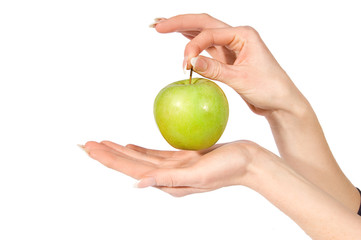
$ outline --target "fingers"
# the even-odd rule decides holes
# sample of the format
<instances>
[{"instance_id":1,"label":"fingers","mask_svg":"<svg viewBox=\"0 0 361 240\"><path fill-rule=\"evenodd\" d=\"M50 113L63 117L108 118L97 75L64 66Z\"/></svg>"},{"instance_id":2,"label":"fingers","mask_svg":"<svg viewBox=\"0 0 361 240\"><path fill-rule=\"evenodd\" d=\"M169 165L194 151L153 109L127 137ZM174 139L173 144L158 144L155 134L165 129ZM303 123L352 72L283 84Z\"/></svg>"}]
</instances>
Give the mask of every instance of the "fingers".
<instances>
[{"instance_id":1,"label":"fingers","mask_svg":"<svg viewBox=\"0 0 361 240\"><path fill-rule=\"evenodd\" d=\"M85 144L84 148L90 157L98 161L104 165L110 168L123 173L129 176L134 178L139 179L147 173L155 169L155 166L152 164L144 161L140 161L123 154L122 154L103 144L94 142L89 142Z\"/></svg>"},{"instance_id":2,"label":"fingers","mask_svg":"<svg viewBox=\"0 0 361 240\"><path fill-rule=\"evenodd\" d=\"M159 189L173 196L174 197L183 197L191 194L208 192L213 190L215 189L207 189L188 187L177 187L173 188L165 187L156 187Z\"/></svg>"},{"instance_id":3,"label":"fingers","mask_svg":"<svg viewBox=\"0 0 361 240\"><path fill-rule=\"evenodd\" d=\"M139 179L146 175L145 174L158 168L157 177L157 184L166 184L172 186L174 183L172 174L175 174L175 179L182 179L188 176L184 166L187 161L186 159L188 154L198 154L193 151L162 151L143 148L135 145L129 145L126 147L120 145L109 141L104 141L100 143L89 141L81 148L86 151L90 157L98 161L104 165L134 178ZM181 166L181 170L178 171L177 167ZM179 157L177 153L181 153ZM173 155L177 155L173 157Z\"/></svg>"},{"instance_id":4,"label":"fingers","mask_svg":"<svg viewBox=\"0 0 361 240\"><path fill-rule=\"evenodd\" d=\"M141 160L149 162L157 165L160 163L160 159L158 157L148 154L138 151L132 149L128 147L123 146L110 141L103 141L100 143L120 153L122 153L130 157Z\"/></svg>"},{"instance_id":5,"label":"fingers","mask_svg":"<svg viewBox=\"0 0 361 240\"><path fill-rule=\"evenodd\" d=\"M127 144L126 147L133 150L146 155L158 157L163 158L170 158L174 156L176 152L177 151L168 151L156 150L144 148L143 147L132 144Z\"/></svg>"},{"instance_id":6,"label":"fingers","mask_svg":"<svg viewBox=\"0 0 361 240\"><path fill-rule=\"evenodd\" d=\"M158 169L154 171L148 173L138 182L137 186L138 188L153 187L166 187L170 188L181 187L189 187L198 186L200 178L198 174L194 172L194 169L190 168L174 168L172 169Z\"/></svg>"},{"instance_id":7,"label":"fingers","mask_svg":"<svg viewBox=\"0 0 361 240\"><path fill-rule=\"evenodd\" d=\"M245 34L243 27L234 28L228 27L229 28L206 29L203 31L187 44L184 54L189 60L194 57L198 56L200 53L208 48L216 46L225 46L229 49L238 53L241 51L246 41Z\"/></svg>"},{"instance_id":8,"label":"fingers","mask_svg":"<svg viewBox=\"0 0 361 240\"><path fill-rule=\"evenodd\" d=\"M167 19L163 18L159 18L155 19L155 23L150 26L155 27L158 32L163 33L178 32L190 40L191 40L199 34L205 29L226 28L231 26L219 20L214 18L207 14L187 14L185 15L180 15ZM233 52L226 48L220 47L213 47L206 49L209 54L216 59L222 62L233 63L235 59Z\"/></svg>"},{"instance_id":9,"label":"fingers","mask_svg":"<svg viewBox=\"0 0 361 240\"><path fill-rule=\"evenodd\" d=\"M94 141L90 141L85 144L86 145L81 146L86 153L87 151L88 155L90 151L97 150L102 150L110 152L114 154L119 154L116 151L103 144Z\"/></svg>"},{"instance_id":10,"label":"fingers","mask_svg":"<svg viewBox=\"0 0 361 240\"><path fill-rule=\"evenodd\" d=\"M223 82L229 85L230 82L243 76L242 72L241 64L246 59L250 49L244 49L245 45L252 41L253 41L256 32L249 27L238 27L236 28L229 28L207 29L203 31L188 43L185 49L184 54L185 58L183 67L188 69L192 66L196 72L205 77ZM200 56L199 55L202 51L212 49L213 48L222 47L229 50L229 53L235 54L225 58L229 59L233 59L233 63L227 62L223 62Z\"/></svg>"},{"instance_id":11,"label":"fingers","mask_svg":"<svg viewBox=\"0 0 361 240\"><path fill-rule=\"evenodd\" d=\"M236 69L234 66L223 63L214 59L202 56L201 56L196 57L191 59L191 64L193 68L194 71L203 76L207 78L215 80L220 81L229 85L232 85L232 81L237 78L239 78L239 69Z\"/></svg>"},{"instance_id":12,"label":"fingers","mask_svg":"<svg viewBox=\"0 0 361 240\"><path fill-rule=\"evenodd\" d=\"M179 32L196 31L200 31L206 28L218 28L228 27L230 26L219 20L214 18L207 14L186 14L184 15L180 15L166 19L162 19L162 21L158 22L155 27L158 32L162 33Z\"/></svg>"}]
</instances>

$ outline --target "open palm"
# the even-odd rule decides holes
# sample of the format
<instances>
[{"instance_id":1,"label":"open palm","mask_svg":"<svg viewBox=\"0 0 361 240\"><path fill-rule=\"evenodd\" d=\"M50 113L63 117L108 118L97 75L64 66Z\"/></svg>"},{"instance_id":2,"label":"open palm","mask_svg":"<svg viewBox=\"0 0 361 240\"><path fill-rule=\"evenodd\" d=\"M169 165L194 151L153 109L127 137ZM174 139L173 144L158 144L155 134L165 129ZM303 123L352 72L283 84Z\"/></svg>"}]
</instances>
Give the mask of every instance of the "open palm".
<instances>
[{"instance_id":1,"label":"open palm","mask_svg":"<svg viewBox=\"0 0 361 240\"><path fill-rule=\"evenodd\" d=\"M208 149L199 151L164 151L148 149L134 145L123 146L109 141L103 141L99 143L91 141L83 146L84 150L93 158L108 167L123 173L136 179L142 179L137 186L141 188L151 186L156 187L174 196L184 196L190 194L211 191L222 187L241 184L243 176L246 171L246 167L249 161L249 150L257 144L246 141L240 141L216 145Z\"/></svg>"}]
</instances>

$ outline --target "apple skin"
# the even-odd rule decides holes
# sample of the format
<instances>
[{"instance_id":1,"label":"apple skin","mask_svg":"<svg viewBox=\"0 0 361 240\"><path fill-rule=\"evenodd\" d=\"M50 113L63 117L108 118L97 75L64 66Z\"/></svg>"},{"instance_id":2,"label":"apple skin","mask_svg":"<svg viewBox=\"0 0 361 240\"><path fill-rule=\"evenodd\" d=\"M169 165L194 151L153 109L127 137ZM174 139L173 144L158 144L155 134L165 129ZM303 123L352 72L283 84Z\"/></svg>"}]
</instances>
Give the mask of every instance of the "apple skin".
<instances>
[{"instance_id":1,"label":"apple skin","mask_svg":"<svg viewBox=\"0 0 361 240\"><path fill-rule=\"evenodd\" d=\"M190 83L189 79L178 81L170 84L163 88L158 94L155 99L154 106L154 116L159 129L161 133L168 143L175 148L186 150L198 150L210 147L216 143L222 135L227 124L229 113L229 108L227 99L221 88L215 82L202 78L193 78Z\"/></svg>"}]
</instances>

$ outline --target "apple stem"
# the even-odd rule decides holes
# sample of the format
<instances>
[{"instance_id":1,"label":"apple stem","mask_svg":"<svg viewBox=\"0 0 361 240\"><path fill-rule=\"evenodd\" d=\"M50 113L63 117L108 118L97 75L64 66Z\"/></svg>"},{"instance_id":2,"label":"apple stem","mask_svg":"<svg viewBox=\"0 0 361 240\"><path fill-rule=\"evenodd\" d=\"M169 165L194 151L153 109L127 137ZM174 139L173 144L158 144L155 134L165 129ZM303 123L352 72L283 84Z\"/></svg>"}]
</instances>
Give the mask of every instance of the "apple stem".
<instances>
[{"instance_id":1,"label":"apple stem","mask_svg":"<svg viewBox=\"0 0 361 240\"><path fill-rule=\"evenodd\" d=\"M193 67L191 67L190 72L189 84L192 84L192 79Z\"/></svg>"}]
</instances>

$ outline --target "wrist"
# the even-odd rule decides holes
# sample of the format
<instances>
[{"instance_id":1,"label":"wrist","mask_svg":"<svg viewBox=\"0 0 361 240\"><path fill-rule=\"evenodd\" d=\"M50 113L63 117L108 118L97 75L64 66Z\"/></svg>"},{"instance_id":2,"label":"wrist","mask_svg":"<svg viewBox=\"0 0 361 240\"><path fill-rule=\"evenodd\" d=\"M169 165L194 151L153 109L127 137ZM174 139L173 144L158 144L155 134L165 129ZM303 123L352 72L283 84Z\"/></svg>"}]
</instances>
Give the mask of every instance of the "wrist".
<instances>
[{"instance_id":1,"label":"wrist","mask_svg":"<svg viewBox=\"0 0 361 240\"><path fill-rule=\"evenodd\" d=\"M297 100L293 102L288 102L288 108L274 110L267 115L266 118L272 128L275 127L291 125L298 124L296 123L302 124L306 122L314 121L314 120L318 121L314 112L310 104L307 99L302 96Z\"/></svg>"},{"instance_id":2,"label":"wrist","mask_svg":"<svg viewBox=\"0 0 361 240\"><path fill-rule=\"evenodd\" d=\"M256 186L260 186L261 182L264 181L264 177L268 175L266 174L269 170L275 168L271 166L273 166L275 161L281 161L281 159L277 156L271 152L255 143L250 141L239 141L238 143L243 146L238 146L242 149L244 149L247 151L242 151L242 158L246 158L247 165L245 173L242 176L237 185L242 185L250 188L256 191L258 191Z\"/></svg>"}]
</instances>

